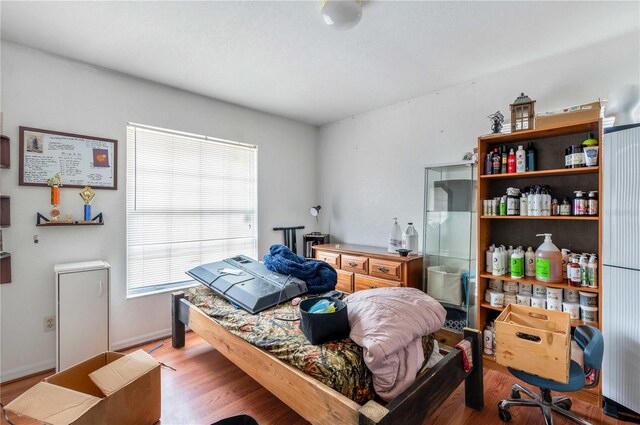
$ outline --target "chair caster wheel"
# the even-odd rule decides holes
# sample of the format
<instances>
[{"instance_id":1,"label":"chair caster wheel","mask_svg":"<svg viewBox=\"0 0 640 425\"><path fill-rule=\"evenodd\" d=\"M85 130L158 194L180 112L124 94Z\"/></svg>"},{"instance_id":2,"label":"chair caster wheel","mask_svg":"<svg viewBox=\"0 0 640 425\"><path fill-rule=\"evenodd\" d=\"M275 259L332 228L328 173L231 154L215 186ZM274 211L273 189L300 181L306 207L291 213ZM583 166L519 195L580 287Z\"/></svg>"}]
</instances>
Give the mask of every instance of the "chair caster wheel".
<instances>
[{"instance_id":1,"label":"chair caster wheel","mask_svg":"<svg viewBox=\"0 0 640 425\"><path fill-rule=\"evenodd\" d=\"M570 400L566 400L558 403L557 404L558 407L567 411L571 411L570 410L572 406L572 401Z\"/></svg>"},{"instance_id":2,"label":"chair caster wheel","mask_svg":"<svg viewBox=\"0 0 640 425\"><path fill-rule=\"evenodd\" d=\"M521 395L519 391L517 390L513 390L512 388L511 393L511 399L521 399Z\"/></svg>"},{"instance_id":3,"label":"chair caster wheel","mask_svg":"<svg viewBox=\"0 0 640 425\"><path fill-rule=\"evenodd\" d=\"M499 415L500 419L504 422L510 422L512 418L512 417L509 411L504 409L499 409Z\"/></svg>"}]
</instances>

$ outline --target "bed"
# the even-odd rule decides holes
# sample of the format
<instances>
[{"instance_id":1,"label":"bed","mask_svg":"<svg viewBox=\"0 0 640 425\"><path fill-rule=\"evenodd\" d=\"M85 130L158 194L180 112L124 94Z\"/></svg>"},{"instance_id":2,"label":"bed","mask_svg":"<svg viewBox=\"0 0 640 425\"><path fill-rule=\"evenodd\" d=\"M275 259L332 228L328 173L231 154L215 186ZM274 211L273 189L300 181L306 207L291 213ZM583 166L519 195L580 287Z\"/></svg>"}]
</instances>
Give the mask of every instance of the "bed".
<instances>
[{"instance_id":1,"label":"bed","mask_svg":"<svg viewBox=\"0 0 640 425\"><path fill-rule=\"evenodd\" d=\"M421 423L436 410L445 399L464 381L465 385L465 404L479 411L483 406L481 339L477 330L465 329L464 338L471 342L474 362L474 367L468 372L464 371L461 351L454 348L432 368L418 376L415 383L399 396L387 403L370 399L365 379L352 390L342 386L332 387L321 382L322 376L315 378L289 363L292 359L278 354L274 355L264 350L264 341L246 341L246 335L240 335L242 324L234 326L234 316L227 320L221 315L211 311L201 297L205 292L195 289L187 296L183 291L172 294L172 325L173 347L184 347L186 326L199 335L237 366L312 424L366 424ZM345 344L346 353L358 351ZM355 360L356 375L363 375L356 371L361 365Z\"/></svg>"}]
</instances>

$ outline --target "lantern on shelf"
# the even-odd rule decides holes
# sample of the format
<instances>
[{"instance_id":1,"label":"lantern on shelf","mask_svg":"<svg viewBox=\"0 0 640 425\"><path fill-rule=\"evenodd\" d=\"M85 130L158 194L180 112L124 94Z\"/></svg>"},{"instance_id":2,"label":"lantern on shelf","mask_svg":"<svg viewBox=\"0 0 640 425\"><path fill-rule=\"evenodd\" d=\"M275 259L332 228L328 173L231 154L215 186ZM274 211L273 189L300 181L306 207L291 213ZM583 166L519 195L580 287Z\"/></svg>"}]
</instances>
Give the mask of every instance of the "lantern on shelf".
<instances>
[{"instance_id":1,"label":"lantern on shelf","mask_svg":"<svg viewBox=\"0 0 640 425\"><path fill-rule=\"evenodd\" d=\"M511 131L513 132L525 130L530 130L534 128L534 107L535 101L531 99L522 92L521 95L510 105L511 115Z\"/></svg>"}]
</instances>

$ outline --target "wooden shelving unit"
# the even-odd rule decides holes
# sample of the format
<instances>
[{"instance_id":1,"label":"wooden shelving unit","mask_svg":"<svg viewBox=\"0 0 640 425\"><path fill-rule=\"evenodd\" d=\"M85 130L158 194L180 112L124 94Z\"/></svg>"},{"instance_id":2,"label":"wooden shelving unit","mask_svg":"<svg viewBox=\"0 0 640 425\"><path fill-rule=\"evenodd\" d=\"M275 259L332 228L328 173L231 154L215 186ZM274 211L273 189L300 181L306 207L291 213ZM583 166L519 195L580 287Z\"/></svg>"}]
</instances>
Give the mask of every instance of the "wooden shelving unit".
<instances>
[{"instance_id":1,"label":"wooden shelving unit","mask_svg":"<svg viewBox=\"0 0 640 425\"><path fill-rule=\"evenodd\" d=\"M568 146L582 143L590 132L596 133L598 140L603 140L602 120L584 121L541 130L530 130L514 133L482 136L478 138L479 169L478 190L478 211L482 211L482 200L504 195L508 187L521 188L538 184L551 186L551 196L561 202L564 196L572 197L574 191L598 191L599 211L602 211L602 167L596 167L568 169L564 168L564 151ZM493 279L514 282L523 282L557 288L571 288L567 283L541 283L534 278L513 279L510 275L496 276L486 272L485 253L491 244L520 246L537 248L544 240L534 235L542 233L552 233L553 243L559 248L567 248L576 253L596 253L598 260L598 284L602 283L602 221L600 216L480 216L478 220L478 280L477 285L478 327L482 330L499 315L503 308L492 306L483 299L489 282ZM537 154L537 171L511 174L485 175L484 166L486 155L495 147L504 145L516 151L519 145L526 147L531 141ZM602 310L602 288L574 288L580 291L598 293L598 323L571 320L572 327L586 323L601 328ZM599 404L600 396L599 387L597 391L585 390L579 392L578 398ZM489 367L501 369L492 356L485 355L484 359ZM602 164L600 152L599 164Z\"/></svg>"},{"instance_id":2,"label":"wooden shelving unit","mask_svg":"<svg viewBox=\"0 0 640 425\"><path fill-rule=\"evenodd\" d=\"M6 195L0 195L0 228L5 228L10 226L11 217L10 208L10 197ZM10 168L10 141L9 137L0 134L0 169L6 169ZM0 254L0 284L11 283L11 255L8 253ZM2 239L2 235L0 235L0 239Z\"/></svg>"}]
</instances>

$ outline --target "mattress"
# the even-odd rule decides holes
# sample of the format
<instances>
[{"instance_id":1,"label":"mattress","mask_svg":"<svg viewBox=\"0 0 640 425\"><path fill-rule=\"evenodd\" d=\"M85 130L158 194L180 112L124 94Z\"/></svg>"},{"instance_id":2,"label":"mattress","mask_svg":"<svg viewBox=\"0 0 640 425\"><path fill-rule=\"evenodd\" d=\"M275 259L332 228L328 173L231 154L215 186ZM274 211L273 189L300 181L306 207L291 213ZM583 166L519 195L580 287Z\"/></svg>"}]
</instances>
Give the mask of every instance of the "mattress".
<instances>
[{"instance_id":1,"label":"mattress","mask_svg":"<svg viewBox=\"0 0 640 425\"><path fill-rule=\"evenodd\" d=\"M375 397L371 373L364 363L361 347L348 338L343 340L317 345L310 344L299 328L299 317L298 308L293 306L288 302L254 315L234 306L204 285L187 289L186 294L190 302L199 308L231 333L268 352L277 358L290 364L359 404L363 404ZM433 335L423 337L423 345L425 353L425 365L433 350L434 342Z\"/></svg>"}]
</instances>

